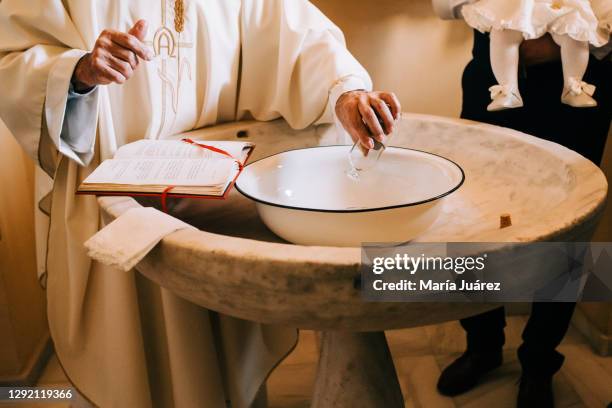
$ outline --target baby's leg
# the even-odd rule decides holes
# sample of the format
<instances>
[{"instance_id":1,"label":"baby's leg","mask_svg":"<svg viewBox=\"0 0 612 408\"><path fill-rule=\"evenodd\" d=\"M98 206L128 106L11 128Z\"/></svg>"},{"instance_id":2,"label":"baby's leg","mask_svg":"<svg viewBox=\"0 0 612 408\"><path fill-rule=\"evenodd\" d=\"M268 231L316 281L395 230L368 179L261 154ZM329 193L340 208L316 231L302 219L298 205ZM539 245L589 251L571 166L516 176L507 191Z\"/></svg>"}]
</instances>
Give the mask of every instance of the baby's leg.
<instances>
[{"instance_id":1,"label":"baby's leg","mask_svg":"<svg viewBox=\"0 0 612 408\"><path fill-rule=\"evenodd\" d=\"M490 34L490 52L492 69L496 79L501 86L509 86L518 89L518 76L519 60L520 56L519 51L519 47L523 40L523 36L521 32L513 30L497 30L493 29Z\"/></svg>"},{"instance_id":2,"label":"baby's leg","mask_svg":"<svg viewBox=\"0 0 612 408\"><path fill-rule=\"evenodd\" d=\"M553 39L561 48L561 54L565 86L568 86L570 78L574 78L580 81L582 81L588 66L590 52L588 42L578 41L567 35L552 34Z\"/></svg>"},{"instance_id":3,"label":"baby's leg","mask_svg":"<svg viewBox=\"0 0 612 408\"><path fill-rule=\"evenodd\" d=\"M523 40L523 33L513 30L492 30L490 34L490 46L491 66L498 84L490 88L492 101L487 108L488 111L495 111L523 107L523 102L518 89L519 47Z\"/></svg>"},{"instance_id":4,"label":"baby's leg","mask_svg":"<svg viewBox=\"0 0 612 408\"><path fill-rule=\"evenodd\" d=\"M588 66L590 50L588 42L580 41L575 40L567 35L552 34L553 39L561 48L561 53L564 81L564 88L562 94L562 102L571 106L578 107L593 107L598 104L592 97L595 88L582 82Z\"/></svg>"}]
</instances>

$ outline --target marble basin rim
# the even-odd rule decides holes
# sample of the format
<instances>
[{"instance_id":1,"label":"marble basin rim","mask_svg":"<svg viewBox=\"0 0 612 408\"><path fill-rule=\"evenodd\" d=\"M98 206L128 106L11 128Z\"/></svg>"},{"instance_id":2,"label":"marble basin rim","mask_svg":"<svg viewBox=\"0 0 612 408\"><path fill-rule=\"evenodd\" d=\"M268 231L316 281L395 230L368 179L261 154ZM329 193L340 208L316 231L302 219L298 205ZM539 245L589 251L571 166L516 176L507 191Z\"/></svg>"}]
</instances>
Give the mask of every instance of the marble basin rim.
<instances>
[{"instance_id":1,"label":"marble basin rim","mask_svg":"<svg viewBox=\"0 0 612 408\"><path fill-rule=\"evenodd\" d=\"M258 222L254 204L236 193L226 205L244 209L244 218L232 224L232 228L247 222L244 237L223 228L230 218L223 214L214 222L198 230L183 230L167 236L136 268L144 276L184 298L209 309L248 320L301 328L364 331L373 331L432 324L464 317L495 307L491 304L401 303L364 303L355 285L359 275L360 247L323 247L296 245L272 240ZM604 208L608 182L598 167L578 154L562 146L511 130L474 122L423 115L405 114L400 134L394 136L394 144L440 154L460 164L466 173L466 184L448 199L437 222L417 240L421 242L490 242L497 243L545 241L588 241ZM213 140L235 140L247 130L249 139L257 144L253 159L293 148L344 143L331 127L319 126L300 131L292 130L282 121L234 123L193 132L189 137ZM141 204L129 197L103 197L98 200L105 217L108 221ZM499 214L511 212L514 226L499 230ZM224 211L219 206L202 220Z\"/></svg>"},{"instance_id":2,"label":"marble basin rim","mask_svg":"<svg viewBox=\"0 0 612 408\"><path fill-rule=\"evenodd\" d=\"M346 174L351 171L348 157L351 145L332 145L289 150L249 163L236 183L236 189L246 197L256 202L257 211L267 227L286 240L299 245L359 246L364 242L406 242L413 239L435 222L440 211L444 199L462 186L466 176L458 164L438 155L401 147L389 147L376 167L360 175L358 181Z\"/></svg>"}]
</instances>

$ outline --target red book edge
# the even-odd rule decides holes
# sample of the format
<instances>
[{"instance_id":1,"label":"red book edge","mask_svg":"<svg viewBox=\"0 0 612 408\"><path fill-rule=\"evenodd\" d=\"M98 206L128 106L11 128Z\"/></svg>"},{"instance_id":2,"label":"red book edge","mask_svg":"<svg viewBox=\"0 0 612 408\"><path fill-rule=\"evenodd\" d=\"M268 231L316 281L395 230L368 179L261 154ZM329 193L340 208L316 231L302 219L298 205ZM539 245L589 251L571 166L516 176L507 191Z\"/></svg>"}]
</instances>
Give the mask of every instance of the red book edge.
<instances>
[{"instance_id":1,"label":"red book edge","mask_svg":"<svg viewBox=\"0 0 612 408\"><path fill-rule=\"evenodd\" d=\"M238 178L244 169L255 147L254 145L249 147L249 151L241 167L232 181L230 182L221 196L211 195L185 194L166 193L166 197L171 198L184 198L207 199L222 200L226 199ZM123 192L81 191L77 190L76 195L93 195L102 197L109 196L145 197L162 197L163 193L137 193Z\"/></svg>"}]
</instances>

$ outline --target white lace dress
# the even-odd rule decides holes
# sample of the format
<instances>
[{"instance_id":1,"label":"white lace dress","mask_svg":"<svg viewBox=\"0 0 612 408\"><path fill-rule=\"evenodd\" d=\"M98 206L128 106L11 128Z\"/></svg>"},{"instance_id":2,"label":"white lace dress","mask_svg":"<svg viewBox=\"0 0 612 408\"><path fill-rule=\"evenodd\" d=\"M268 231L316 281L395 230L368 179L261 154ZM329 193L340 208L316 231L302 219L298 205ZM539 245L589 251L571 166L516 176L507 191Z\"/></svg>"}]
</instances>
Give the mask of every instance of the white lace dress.
<instances>
[{"instance_id":1,"label":"white lace dress","mask_svg":"<svg viewBox=\"0 0 612 408\"><path fill-rule=\"evenodd\" d=\"M532 39L540 37L547 33L553 33L561 35L568 35L575 40L588 42L599 48L609 42L610 30L599 22L593 11L590 0L478 0L463 7L462 12L466 22L471 26L482 32L489 32L493 29L510 29L522 32L525 39Z\"/></svg>"}]
</instances>

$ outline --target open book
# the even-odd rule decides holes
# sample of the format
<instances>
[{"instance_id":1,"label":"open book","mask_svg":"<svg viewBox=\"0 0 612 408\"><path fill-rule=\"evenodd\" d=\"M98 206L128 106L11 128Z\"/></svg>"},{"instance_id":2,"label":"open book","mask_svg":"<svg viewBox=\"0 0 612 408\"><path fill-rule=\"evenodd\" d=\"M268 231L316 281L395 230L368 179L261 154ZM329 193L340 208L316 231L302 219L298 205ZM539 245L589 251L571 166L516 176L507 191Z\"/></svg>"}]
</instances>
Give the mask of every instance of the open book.
<instances>
[{"instance_id":1,"label":"open book","mask_svg":"<svg viewBox=\"0 0 612 408\"><path fill-rule=\"evenodd\" d=\"M174 196L199 196L224 197L231 188L254 147L251 143L227 141L143 140L122 146L118 149L113 159L106 160L85 179L78 189L79 194L112 195L159 195L165 192Z\"/></svg>"}]
</instances>

